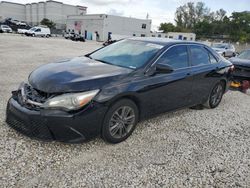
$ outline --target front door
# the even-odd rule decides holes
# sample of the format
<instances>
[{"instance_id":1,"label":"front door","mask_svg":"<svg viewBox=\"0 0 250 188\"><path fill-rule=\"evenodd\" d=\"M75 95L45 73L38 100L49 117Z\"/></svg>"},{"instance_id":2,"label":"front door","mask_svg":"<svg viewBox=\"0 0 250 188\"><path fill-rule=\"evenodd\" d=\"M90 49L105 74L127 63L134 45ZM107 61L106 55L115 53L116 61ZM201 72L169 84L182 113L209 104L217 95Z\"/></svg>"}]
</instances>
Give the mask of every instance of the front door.
<instances>
[{"instance_id":1,"label":"front door","mask_svg":"<svg viewBox=\"0 0 250 188\"><path fill-rule=\"evenodd\" d=\"M178 45L172 47L166 51L156 63L162 64L166 64L172 67L175 70L171 73L157 74L150 76L145 80L149 81L141 94L144 97L140 97L146 101L141 101L145 106L145 114L155 114L173 110L186 106L190 105L191 103L190 99L192 94L192 86L193 82L191 74L191 69L189 65L189 61L188 52L186 45Z\"/></svg>"}]
</instances>

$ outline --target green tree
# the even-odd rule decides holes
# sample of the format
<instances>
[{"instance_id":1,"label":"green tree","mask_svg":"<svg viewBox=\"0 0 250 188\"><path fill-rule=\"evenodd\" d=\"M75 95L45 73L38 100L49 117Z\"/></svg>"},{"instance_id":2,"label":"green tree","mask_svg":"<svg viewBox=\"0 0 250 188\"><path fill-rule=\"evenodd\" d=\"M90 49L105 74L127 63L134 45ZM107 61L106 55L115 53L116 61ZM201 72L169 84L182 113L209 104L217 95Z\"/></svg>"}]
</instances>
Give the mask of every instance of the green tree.
<instances>
[{"instance_id":1,"label":"green tree","mask_svg":"<svg viewBox=\"0 0 250 188\"><path fill-rule=\"evenodd\" d=\"M174 24L170 23L161 23L159 29L160 30L161 30L166 33L169 32L175 32L176 30L176 28Z\"/></svg>"},{"instance_id":2,"label":"green tree","mask_svg":"<svg viewBox=\"0 0 250 188\"><path fill-rule=\"evenodd\" d=\"M193 29L196 24L204 20L211 21L211 17L213 17L213 14L211 14L210 9L205 6L205 3L201 2L197 2L196 4L192 2L188 2L182 6L178 7L175 14L175 21L177 26L181 28L189 29Z\"/></svg>"},{"instance_id":3,"label":"green tree","mask_svg":"<svg viewBox=\"0 0 250 188\"><path fill-rule=\"evenodd\" d=\"M219 38L223 36L229 36L230 41L250 42L250 11L240 12L233 12L231 16L227 17L225 10L221 9L217 10L218 11L213 12L202 2L193 3L195 2L189 2L181 6L176 9L175 18L176 25L169 23L162 23L159 28L165 32L175 31L190 32L194 32L197 34L197 38L211 38L215 37Z\"/></svg>"},{"instance_id":4,"label":"green tree","mask_svg":"<svg viewBox=\"0 0 250 188\"><path fill-rule=\"evenodd\" d=\"M44 25L50 28L50 29L55 28L56 24L52 21L46 18L45 18L39 23L42 25Z\"/></svg>"}]
</instances>

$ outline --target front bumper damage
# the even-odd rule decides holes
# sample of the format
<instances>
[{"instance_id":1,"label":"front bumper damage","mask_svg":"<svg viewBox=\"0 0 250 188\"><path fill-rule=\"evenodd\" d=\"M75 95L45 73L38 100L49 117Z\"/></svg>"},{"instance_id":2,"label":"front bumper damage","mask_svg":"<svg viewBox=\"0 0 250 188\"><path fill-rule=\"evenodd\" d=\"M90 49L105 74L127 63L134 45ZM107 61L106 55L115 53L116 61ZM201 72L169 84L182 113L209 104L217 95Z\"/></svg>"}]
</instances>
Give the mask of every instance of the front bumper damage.
<instances>
[{"instance_id":1,"label":"front bumper damage","mask_svg":"<svg viewBox=\"0 0 250 188\"><path fill-rule=\"evenodd\" d=\"M33 103L35 101L27 101L20 99L21 89L13 93L13 96L9 100L7 105L6 116L6 121L9 126L21 133L29 137L41 140L50 141L56 141L72 143L77 143L88 140L100 134L103 119L107 108L105 105L94 102L91 103L83 109L75 112L67 112L59 110L53 110L43 109Z\"/></svg>"}]
</instances>

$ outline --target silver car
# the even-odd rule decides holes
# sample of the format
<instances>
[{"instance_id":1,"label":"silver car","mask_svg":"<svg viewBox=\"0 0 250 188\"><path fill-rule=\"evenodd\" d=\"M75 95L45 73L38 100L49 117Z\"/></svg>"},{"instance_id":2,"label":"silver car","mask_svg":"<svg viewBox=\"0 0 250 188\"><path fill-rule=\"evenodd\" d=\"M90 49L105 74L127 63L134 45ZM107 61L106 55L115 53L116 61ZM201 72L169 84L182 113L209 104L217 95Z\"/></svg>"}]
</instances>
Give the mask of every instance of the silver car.
<instances>
[{"instance_id":1,"label":"silver car","mask_svg":"<svg viewBox=\"0 0 250 188\"><path fill-rule=\"evenodd\" d=\"M0 25L0 32L5 33L12 33L13 32L11 28L7 25Z\"/></svg>"},{"instance_id":2,"label":"silver car","mask_svg":"<svg viewBox=\"0 0 250 188\"><path fill-rule=\"evenodd\" d=\"M215 43L211 45L213 46L212 47L216 52L225 57L234 57L236 55L236 51L234 46L232 44L226 43Z\"/></svg>"}]
</instances>

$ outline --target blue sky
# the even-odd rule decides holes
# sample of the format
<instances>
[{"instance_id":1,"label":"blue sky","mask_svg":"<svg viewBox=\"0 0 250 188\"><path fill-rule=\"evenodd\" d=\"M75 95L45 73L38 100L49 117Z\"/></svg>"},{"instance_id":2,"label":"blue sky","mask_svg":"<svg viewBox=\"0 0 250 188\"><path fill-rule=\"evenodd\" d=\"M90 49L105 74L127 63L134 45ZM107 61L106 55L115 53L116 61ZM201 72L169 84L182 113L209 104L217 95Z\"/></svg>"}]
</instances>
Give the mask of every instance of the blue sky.
<instances>
[{"instance_id":1,"label":"blue sky","mask_svg":"<svg viewBox=\"0 0 250 188\"><path fill-rule=\"evenodd\" d=\"M56 0L69 4L87 6L88 8L88 13L92 14L97 13L104 13L116 15L132 17L141 18L145 19L148 12L149 18L152 19L152 30L157 29L157 28L161 22L170 22L174 23L174 14L177 7L191 1L194 2L203 1L201 0L140 0L81 0ZM221 8L227 11L228 15L235 11L243 11L247 10L250 11L250 0L237 0L239 1L231 0L203 0L209 8L213 11L215 11ZM25 3L36 2L41 0L8 0L12 2Z\"/></svg>"}]
</instances>

